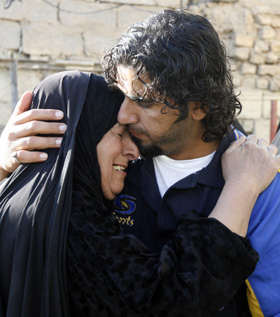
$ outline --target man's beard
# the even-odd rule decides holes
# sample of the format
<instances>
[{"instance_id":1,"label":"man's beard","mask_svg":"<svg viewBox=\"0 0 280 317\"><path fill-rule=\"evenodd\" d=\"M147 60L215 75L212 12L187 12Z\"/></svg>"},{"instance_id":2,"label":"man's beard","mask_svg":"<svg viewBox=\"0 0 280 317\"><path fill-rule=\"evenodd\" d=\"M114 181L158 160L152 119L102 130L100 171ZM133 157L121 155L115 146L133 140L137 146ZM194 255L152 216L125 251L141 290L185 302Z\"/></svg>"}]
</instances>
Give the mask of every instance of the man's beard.
<instances>
[{"instance_id":1,"label":"man's beard","mask_svg":"<svg viewBox=\"0 0 280 317\"><path fill-rule=\"evenodd\" d=\"M143 145L141 140L131 135L131 138L133 141L137 146L140 152L141 156L148 158L157 157L155 156L163 155L163 151L158 145L154 144L147 145Z\"/></svg>"}]
</instances>

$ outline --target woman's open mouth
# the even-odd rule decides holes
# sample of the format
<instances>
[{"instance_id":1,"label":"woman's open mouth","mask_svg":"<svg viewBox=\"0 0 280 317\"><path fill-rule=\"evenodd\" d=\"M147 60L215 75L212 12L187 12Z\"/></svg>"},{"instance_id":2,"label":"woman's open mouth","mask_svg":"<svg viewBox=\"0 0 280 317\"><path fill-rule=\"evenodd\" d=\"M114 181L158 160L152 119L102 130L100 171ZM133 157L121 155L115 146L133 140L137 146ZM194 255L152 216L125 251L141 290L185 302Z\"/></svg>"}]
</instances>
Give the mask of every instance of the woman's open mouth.
<instances>
[{"instance_id":1,"label":"woman's open mouth","mask_svg":"<svg viewBox=\"0 0 280 317\"><path fill-rule=\"evenodd\" d=\"M125 172L126 168L126 167L119 165L115 165L114 163L113 168L117 171Z\"/></svg>"}]
</instances>

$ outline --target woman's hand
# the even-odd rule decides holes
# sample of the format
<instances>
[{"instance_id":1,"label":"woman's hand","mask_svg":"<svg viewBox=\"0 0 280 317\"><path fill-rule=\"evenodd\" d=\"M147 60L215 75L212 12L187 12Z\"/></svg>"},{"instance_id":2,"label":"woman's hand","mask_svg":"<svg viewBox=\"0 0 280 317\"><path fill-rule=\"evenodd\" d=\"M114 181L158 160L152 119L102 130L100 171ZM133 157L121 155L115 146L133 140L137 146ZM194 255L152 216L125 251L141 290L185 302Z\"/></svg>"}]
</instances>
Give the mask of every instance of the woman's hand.
<instances>
[{"instance_id":1,"label":"woman's hand","mask_svg":"<svg viewBox=\"0 0 280 317\"><path fill-rule=\"evenodd\" d=\"M239 140L233 142L224 154L222 158L222 166L224 178L226 183L232 183L244 187L249 187L252 192L259 194L267 188L274 178L277 172L280 168L280 155L276 155L278 150L275 145L269 145L264 139L258 139L253 135L246 137L242 136Z\"/></svg>"},{"instance_id":2,"label":"woman's hand","mask_svg":"<svg viewBox=\"0 0 280 317\"><path fill-rule=\"evenodd\" d=\"M215 207L209 217L214 217L226 226L232 231L242 236L246 235L249 221L253 208L259 194L267 188L274 178L280 167L280 155L276 155L277 151L277 147L273 145L269 145L266 141L259 139L252 135L246 138L244 136L232 143L222 157L222 163L223 173L225 181L225 185Z\"/></svg>"},{"instance_id":3,"label":"woman's hand","mask_svg":"<svg viewBox=\"0 0 280 317\"><path fill-rule=\"evenodd\" d=\"M38 109L28 110L32 100L32 92L25 92L17 104L13 113L2 133L0 140L0 181L8 174L13 172L19 165L19 163L24 163L41 162L47 160L47 154L41 151L32 151L33 149L40 150L50 148L59 148L63 137L45 137L40 135L45 134L64 134L67 128L64 123L50 122L48 121L57 121L62 119L64 115L63 112L53 109Z\"/></svg>"}]
</instances>

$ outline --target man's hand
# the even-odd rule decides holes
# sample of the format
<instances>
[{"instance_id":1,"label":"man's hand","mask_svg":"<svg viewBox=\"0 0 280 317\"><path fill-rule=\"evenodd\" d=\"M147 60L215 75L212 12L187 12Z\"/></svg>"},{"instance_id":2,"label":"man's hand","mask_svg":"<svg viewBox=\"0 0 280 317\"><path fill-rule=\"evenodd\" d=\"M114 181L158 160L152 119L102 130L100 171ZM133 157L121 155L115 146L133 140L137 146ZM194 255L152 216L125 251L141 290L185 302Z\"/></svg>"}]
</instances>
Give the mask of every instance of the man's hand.
<instances>
[{"instance_id":1,"label":"man's hand","mask_svg":"<svg viewBox=\"0 0 280 317\"><path fill-rule=\"evenodd\" d=\"M266 189L274 178L277 172L280 168L280 155L276 155L278 150L275 145L269 145L264 139L258 139L253 135L251 135L246 138L243 136L238 140L232 143L231 145L223 155L222 160L223 173L226 183L228 182L237 184L241 186L247 186L250 188L251 192L259 194Z\"/></svg>"},{"instance_id":2,"label":"man's hand","mask_svg":"<svg viewBox=\"0 0 280 317\"><path fill-rule=\"evenodd\" d=\"M2 133L0 140L0 167L3 175L5 170L8 173L12 173L17 168L19 164L17 160L21 163L41 162L47 160L47 154L40 151L32 151L33 149L40 150L50 148L59 148L63 137L51 137L37 136L40 134L64 134L67 127L64 123L54 122L47 122L50 121L58 121L62 119L64 115L62 111L51 109L38 109L28 110L32 100L32 92L25 92L17 104L15 109L11 117Z\"/></svg>"}]
</instances>

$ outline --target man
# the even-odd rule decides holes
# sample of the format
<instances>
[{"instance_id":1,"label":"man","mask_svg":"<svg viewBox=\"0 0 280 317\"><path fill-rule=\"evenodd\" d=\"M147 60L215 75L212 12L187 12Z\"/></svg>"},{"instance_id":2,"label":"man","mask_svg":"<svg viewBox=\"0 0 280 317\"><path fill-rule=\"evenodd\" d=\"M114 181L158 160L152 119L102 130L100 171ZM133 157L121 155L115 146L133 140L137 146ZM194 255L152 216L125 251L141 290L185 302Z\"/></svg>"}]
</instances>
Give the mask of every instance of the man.
<instances>
[{"instance_id":1,"label":"man","mask_svg":"<svg viewBox=\"0 0 280 317\"><path fill-rule=\"evenodd\" d=\"M215 204L223 186L223 180L220 165L221 155L232 141L238 136L236 131L229 132L235 112L241 110L241 106L233 91L233 86L224 50L214 29L206 19L181 11L166 11L133 26L119 40L116 46L107 53L103 61L105 76L110 85L115 85L124 93L125 99L120 109L118 119L120 123L128 125L131 134L144 157L153 157L133 166L133 172L129 174L122 194L115 199L115 212L124 224L124 231L137 235L153 250L157 250L174 232L178 218L188 210L195 209L208 214ZM279 239L277 234L280 222L278 212L280 208L279 188L280 178L279 173L269 189L259 198L252 215L248 233L251 242L260 254L260 261L255 272L249 280L248 285L251 294L249 298L252 311L258 303L252 299L256 296L264 315L269 316L280 314L280 275L277 268L280 261ZM228 310L240 312L237 304L232 304ZM225 309L225 315L229 316Z\"/></svg>"},{"instance_id":2,"label":"man","mask_svg":"<svg viewBox=\"0 0 280 317\"><path fill-rule=\"evenodd\" d=\"M115 214L123 226L125 232L132 233L142 240L152 252L159 250L164 243L172 237L180 216L193 209L208 215L215 205L224 185L221 167L221 156L232 141L239 137L238 131L232 131L231 126L234 116L242 107L233 92L233 86L224 50L214 29L206 19L183 11L169 11L158 14L138 24L132 26L106 55L103 61L105 76L109 84L121 90L126 96L119 113L119 122L128 125L130 132L146 159L132 165L123 192L114 201ZM280 260L279 241L276 233L280 222L277 215L280 205L278 192L280 177L278 174L274 181L258 200L252 214L248 235L253 246L260 254L260 262L248 282L251 293L249 297L251 311L255 313L260 307L264 315L277 315L280 311L280 274L278 268ZM248 316L244 288L237 295L218 315L223 316ZM26 162L26 152L16 151L16 158L21 162ZM43 131L48 132L48 124L43 127L35 129L37 133ZM254 292L258 301L254 300ZM27 123L31 120L25 117Z\"/></svg>"}]
</instances>

